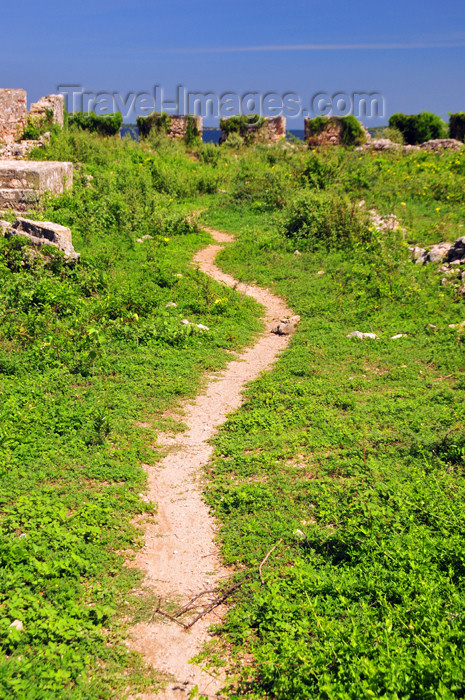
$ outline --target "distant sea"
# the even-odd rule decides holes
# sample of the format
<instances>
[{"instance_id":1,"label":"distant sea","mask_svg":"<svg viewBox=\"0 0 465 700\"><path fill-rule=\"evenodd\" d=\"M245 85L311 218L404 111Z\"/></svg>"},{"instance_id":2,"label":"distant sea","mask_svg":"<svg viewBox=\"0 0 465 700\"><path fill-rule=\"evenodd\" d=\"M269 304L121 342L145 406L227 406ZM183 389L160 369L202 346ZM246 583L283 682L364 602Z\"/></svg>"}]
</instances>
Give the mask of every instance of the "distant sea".
<instances>
[{"instance_id":1,"label":"distant sea","mask_svg":"<svg viewBox=\"0 0 465 700\"><path fill-rule=\"evenodd\" d=\"M221 135L221 129L208 129L203 131L203 143L218 143ZM128 134L135 140L139 140L139 134L137 126L123 126L120 133L122 137ZM301 140L305 139L304 138L304 129L300 130L289 130L287 133Z\"/></svg>"}]
</instances>

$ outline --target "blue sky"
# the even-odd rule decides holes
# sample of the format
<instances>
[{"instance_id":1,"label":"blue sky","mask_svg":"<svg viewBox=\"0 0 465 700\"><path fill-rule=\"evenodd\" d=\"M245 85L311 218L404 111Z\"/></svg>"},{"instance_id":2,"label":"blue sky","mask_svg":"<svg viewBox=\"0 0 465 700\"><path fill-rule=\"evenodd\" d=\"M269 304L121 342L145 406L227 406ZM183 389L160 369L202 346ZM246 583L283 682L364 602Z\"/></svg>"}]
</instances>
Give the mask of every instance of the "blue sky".
<instances>
[{"instance_id":1,"label":"blue sky","mask_svg":"<svg viewBox=\"0 0 465 700\"><path fill-rule=\"evenodd\" d=\"M434 111L446 118L448 112L465 111L465 1L393 0L382 4L360 0L290 0L283 2L244 0L217 3L205 0L78 0L40 0L17 0L13 3L4 3L1 10L2 40L0 46L0 87L25 87L31 100L55 91L58 85L81 85L90 92L153 92L153 85L162 85L167 96L174 95L178 83L195 92L255 92L298 93L306 106L315 93L379 92L385 96L387 115L397 111L412 113L424 110ZM301 120L288 121L288 128L300 128ZM363 120L369 125L381 122Z\"/></svg>"}]
</instances>

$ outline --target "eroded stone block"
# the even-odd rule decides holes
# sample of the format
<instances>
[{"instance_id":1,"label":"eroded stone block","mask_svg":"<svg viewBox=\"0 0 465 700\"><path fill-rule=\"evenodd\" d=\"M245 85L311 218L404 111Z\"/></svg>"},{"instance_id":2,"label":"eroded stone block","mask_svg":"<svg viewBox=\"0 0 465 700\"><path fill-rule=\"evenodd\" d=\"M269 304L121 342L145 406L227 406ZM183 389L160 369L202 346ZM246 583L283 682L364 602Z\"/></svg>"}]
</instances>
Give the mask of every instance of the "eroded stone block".
<instances>
[{"instance_id":1,"label":"eroded stone block","mask_svg":"<svg viewBox=\"0 0 465 700\"><path fill-rule=\"evenodd\" d=\"M12 143L20 139L23 133L27 123L27 94L25 90L19 89L0 89L0 142L7 144Z\"/></svg>"},{"instance_id":2,"label":"eroded stone block","mask_svg":"<svg viewBox=\"0 0 465 700\"><path fill-rule=\"evenodd\" d=\"M52 94L40 98L37 103L32 103L30 107L29 115L33 120L36 119L38 120L45 119L50 115L52 124L57 124L62 128L64 124L64 96L60 94Z\"/></svg>"},{"instance_id":3,"label":"eroded stone block","mask_svg":"<svg viewBox=\"0 0 465 700\"><path fill-rule=\"evenodd\" d=\"M52 245L63 251L68 258L76 259L80 256L75 251L72 242L72 237L71 230L64 226L55 223L44 221L36 221L20 217L19 216L5 234L7 238L18 235L26 237L33 245L40 247L44 245Z\"/></svg>"},{"instance_id":4,"label":"eroded stone block","mask_svg":"<svg viewBox=\"0 0 465 700\"><path fill-rule=\"evenodd\" d=\"M19 189L33 189L42 193L49 190L52 194L58 194L72 187L73 177L73 164L69 162L49 161L22 161L2 160L0 163L0 188Z\"/></svg>"}]
</instances>

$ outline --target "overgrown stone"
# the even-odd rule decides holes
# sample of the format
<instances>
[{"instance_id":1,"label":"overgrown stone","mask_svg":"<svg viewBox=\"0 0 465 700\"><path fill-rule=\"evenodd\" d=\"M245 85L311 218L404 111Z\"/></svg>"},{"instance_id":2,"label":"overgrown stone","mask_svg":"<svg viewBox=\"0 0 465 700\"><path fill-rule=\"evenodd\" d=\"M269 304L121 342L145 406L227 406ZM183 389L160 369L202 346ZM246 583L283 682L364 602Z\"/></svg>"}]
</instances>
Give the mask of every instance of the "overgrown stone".
<instances>
[{"instance_id":1,"label":"overgrown stone","mask_svg":"<svg viewBox=\"0 0 465 700\"><path fill-rule=\"evenodd\" d=\"M64 124L64 96L60 94L52 94L40 98L38 102L30 104L29 117L33 119L42 120L47 120L62 127Z\"/></svg>"},{"instance_id":2,"label":"overgrown stone","mask_svg":"<svg viewBox=\"0 0 465 700\"><path fill-rule=\"evenodd\" d=\"M75 251L72 242L72 235L70 229L64 226L50 222L38 221L18 217L10 228L6 230L5 234L8 239L14 236L25 236L34 246L41 247L48 244L56 247L63 252L68 259L77 260L80 256Z\"/></svg>"}]
</instances>

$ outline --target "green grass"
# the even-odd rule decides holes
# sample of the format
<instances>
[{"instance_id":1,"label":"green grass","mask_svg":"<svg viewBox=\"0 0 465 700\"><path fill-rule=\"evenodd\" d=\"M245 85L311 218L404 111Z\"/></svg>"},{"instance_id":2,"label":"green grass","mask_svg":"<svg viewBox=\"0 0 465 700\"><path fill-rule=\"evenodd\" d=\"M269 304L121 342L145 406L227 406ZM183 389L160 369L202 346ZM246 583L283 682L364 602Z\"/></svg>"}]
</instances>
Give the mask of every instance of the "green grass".
<instances>
[{"instance_id":1,"label":"green grass","mask_svg":"<svg viewBox=\"0 0 465 700\"><path fill-rule=\"evenodd\" d=\"M147 481L141 465L160 458L151 448L167 408L199 390L204 373L225 366L228 352L247 344L259 327L257 305L221 287L188 265L195 252L211 240L184 217L192 208L192 162L182 153L175 152L172 176L176 188L185 179L187 195L175 199L159 183L154 157L137 145L72 133L58 135L46 153L49 158L65 157L82 162L72 193L51 201L39 217L71 226L75 248L83 255L78 265L69 265L51 247L36 255L22 239L0 240L0 426L1 530L0 696L46 698L57 697L90 698L121 697L135 688L153 687L160 679L127 650L123 640L132 617L145 605L134 593L140 583L139 571L125 568L124 561L140 544L140 533L132 520L156 515L156 506L141 499ZM197 322L210 327L208 333L196 329ZM22 631L10 626L16 620L23 622ZM153 236L140 244L135 240L145 234ZM194 325L187 327L180 322L185 317ZM172 300L178 307L164 308Z\"/></svg>"},{"instance_id":2,"label":"green grass","mask_svg":"<svg viewBox=\"0 0 465 700\"><path fill-rule=\"evenodd\" d=\"M354 150L334 149L312 152L297 146L293 149L258 147L229 164L229 173L224 174L226 161L220 163L224 189L228 191L227 199L231 205L247 204L249 211L266 216L274 215L279 227L279 213L289 205L298 192L306 189L331 191L347 195L355 202L365 201L366 208L375 208L383 215L396 214L406 230L405 238L408 242L428 246L443 240L454 241L464 233L465 202L464 198L465 174L465 149L458 153L428 153L416 151L408 153L365 153Z\"/></svg>"},{"instance_id":3,"label":"green grass","mask_svg":"<svg viewBox=\"0 0 465 700\"><path fill-rule=\"evenodd\" d=\"M465 386L463 334L448 326L465 318L465 307L429 268L414 266L396 240L384 241L391 255L380 257L379 242L342 251L318 250L297 256L273 226L245 209L222 207L207 215L208 223L239 234L240 240L220 255L220 266L238 278L273 287L302 318L297 334L275 369L252 384L244 407L231 416L217 437L208 498L221 524L223 555L248 577L223 629L236 654L239 680L231 691L231 697L322 698L388 697L393 698L462 697L465 690L464 650L465 494L463 479L465 447L463 390ZM361 341L345 338L353 330L376 332L379 341ZM283 540L264 566L265 586L259 581L259 563L278 541ZM390 340L397 333L407 334L405 338ZM251 653L254 664L242 662Z\"/></svg>"},{"instance_id":4,"label":"green grass","mask_svg":"<svg viewBox=\"0 0 465 700\"><path fill-rule=\"evenodd\" d=\"M81 263L69 266L50 247L35 255L23 242L0 240L0 432L1 479L0 694L9 697L111 698L155 686L163 680L128 652L123 640L132 621L150 616L150 598L140 595L140 573L124 564L141 543L135 523L156 516L156 504L145 504L143 464L160 458L152 448L157 430L173 426L164 411L200 389L204 372L225 366L229 351L249 343L261 326L258 306L206 278L188 265L194 253L210 241L189 215L202 209L204 222L239 236L220 256L221 266L238 278L274 288L302 318L297 334L274 368L249 386L246 401L219 432L206 496L219 522L221 549L243 583L220 633L238 671L228 692L231 698L453 698L465 695L464 632L464 331L450 326L465 320L465 304L457 285L443 285L436 266L417 266L410 261L407 244L457 239L464 223L464 154L368 154L338 148L314 154L300 147L196 148L193 153L157 137L141 144L70 131L53 135L52 144L34 157L78 162L73 191L49 202L39 216L71 227ZM379 234L359 214L347 217L344 202L355 212L361 199L384 214L396 213L405 230ZM362 342L345 337L353 330L377 333L379 340ZM22 631L10 626L15 619L24 623Z\"/></svg>"}]
</instances>

